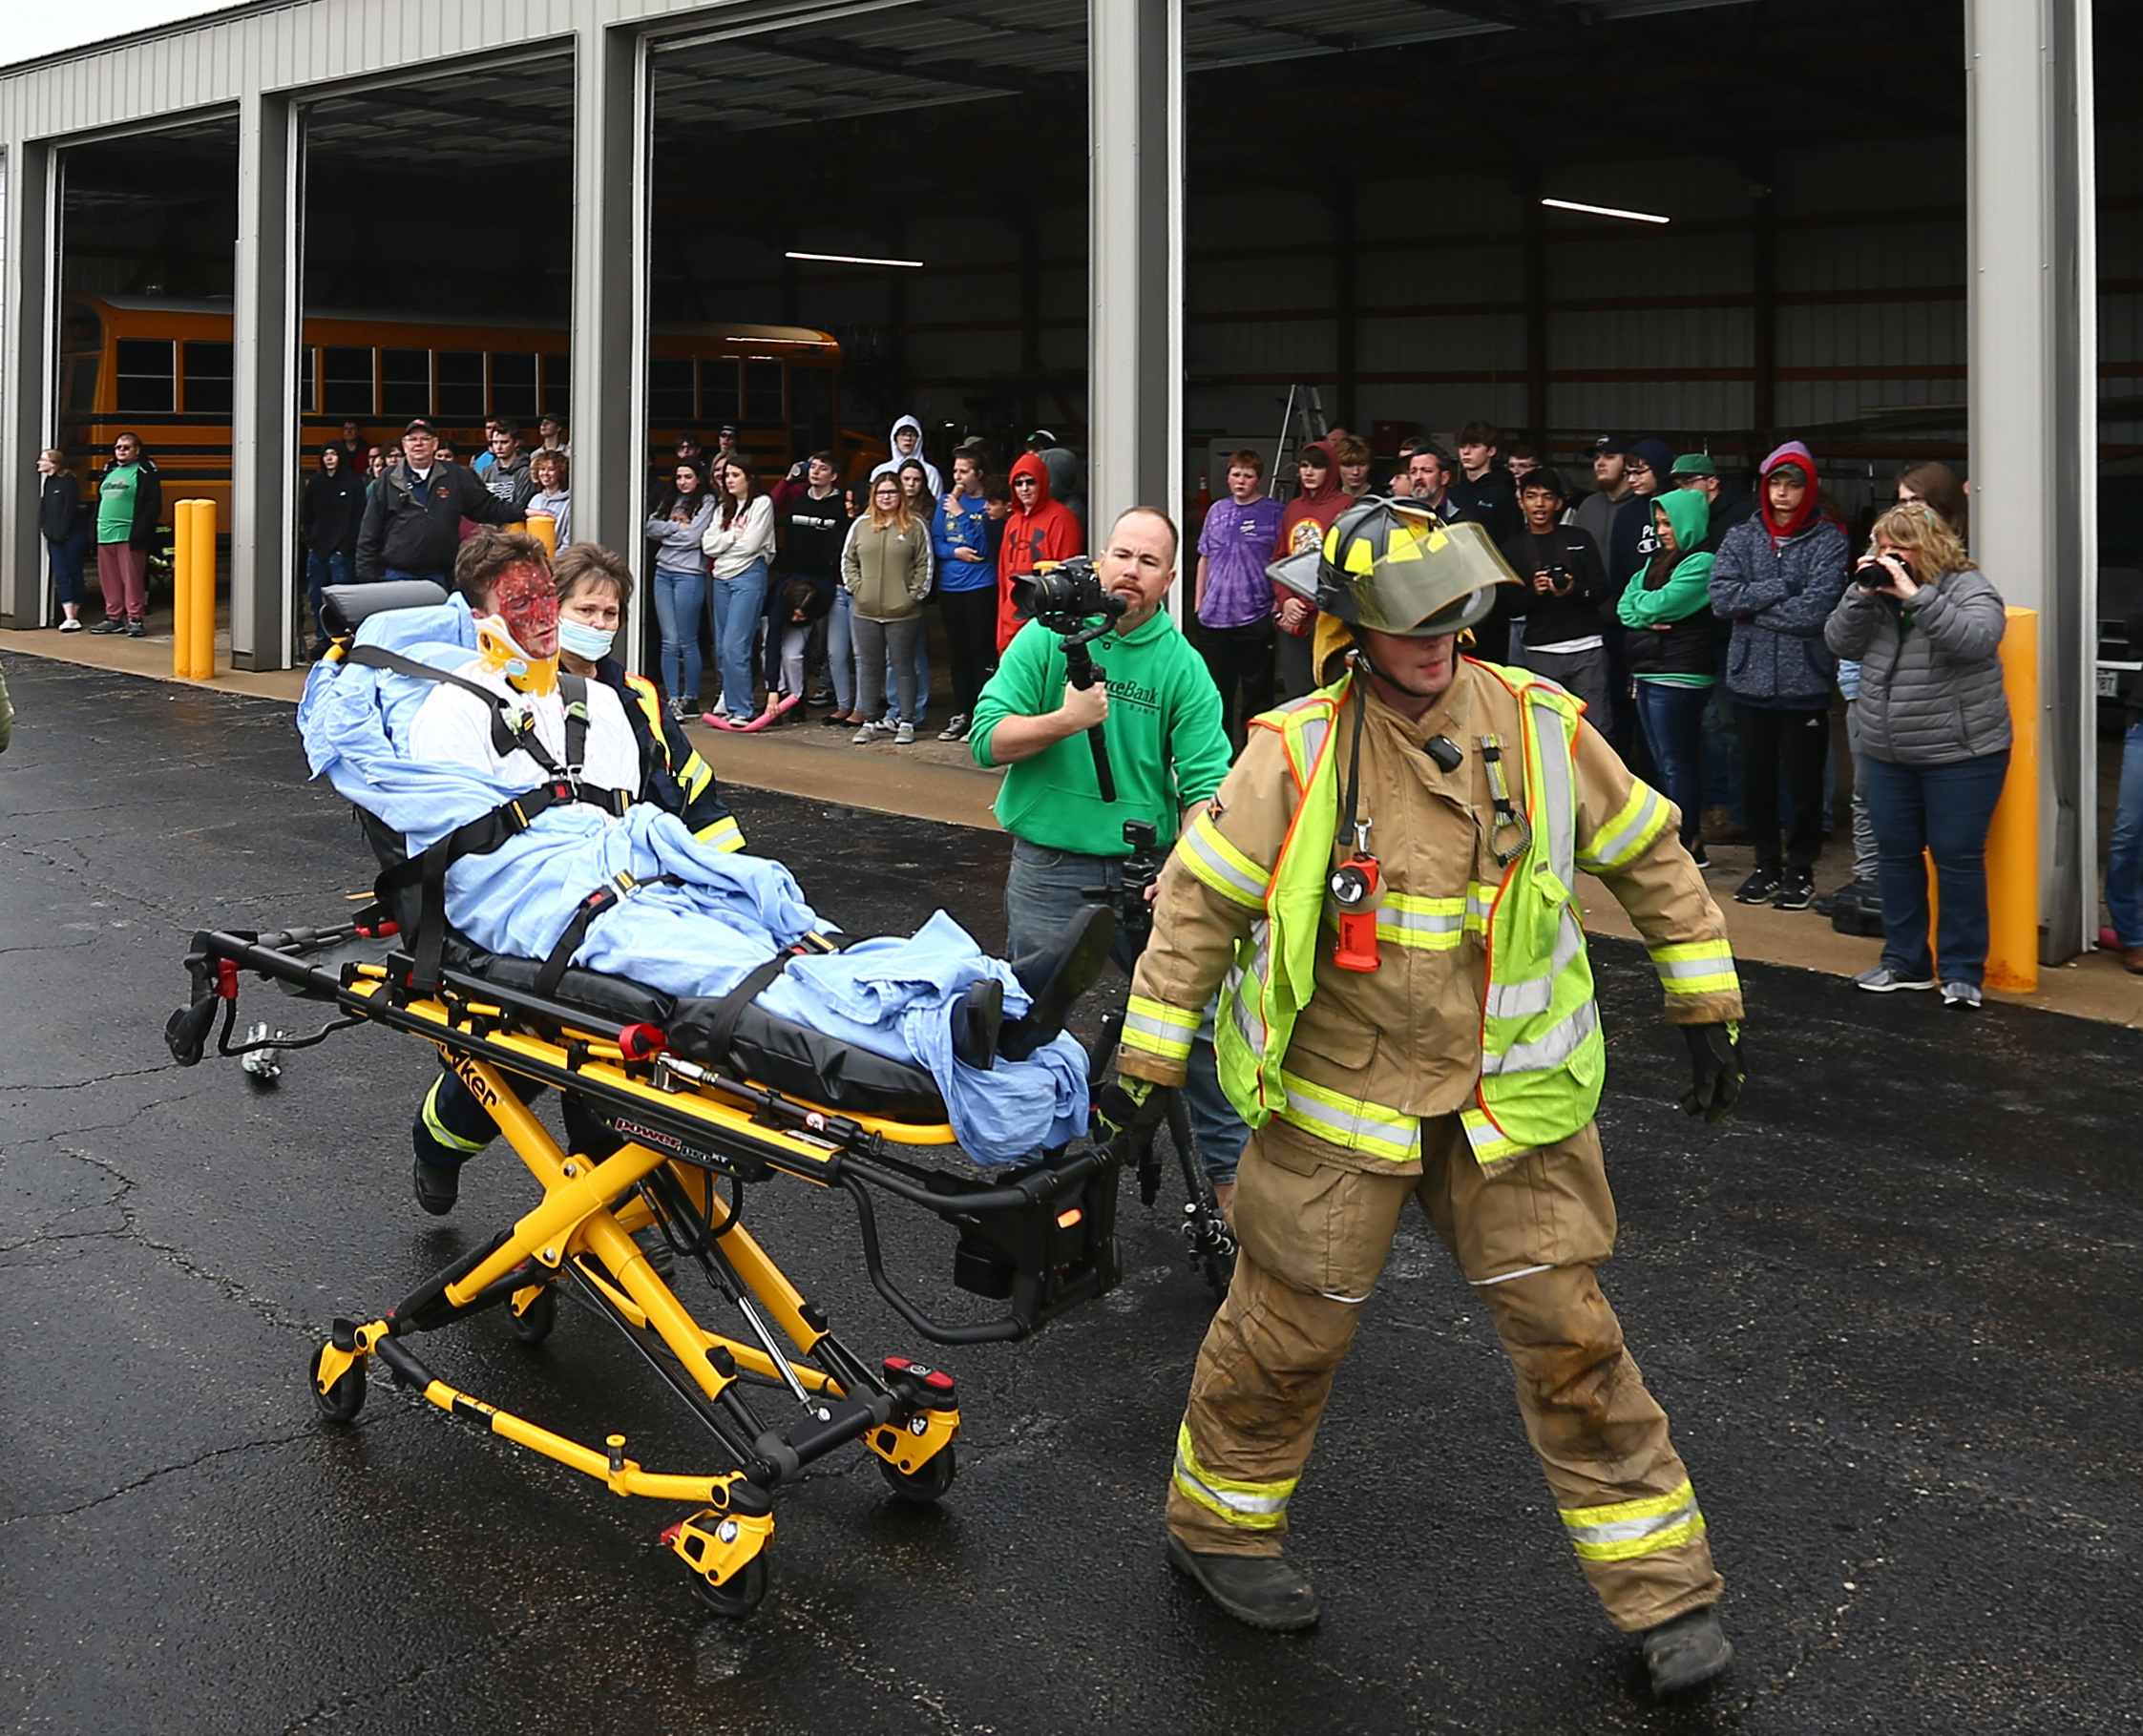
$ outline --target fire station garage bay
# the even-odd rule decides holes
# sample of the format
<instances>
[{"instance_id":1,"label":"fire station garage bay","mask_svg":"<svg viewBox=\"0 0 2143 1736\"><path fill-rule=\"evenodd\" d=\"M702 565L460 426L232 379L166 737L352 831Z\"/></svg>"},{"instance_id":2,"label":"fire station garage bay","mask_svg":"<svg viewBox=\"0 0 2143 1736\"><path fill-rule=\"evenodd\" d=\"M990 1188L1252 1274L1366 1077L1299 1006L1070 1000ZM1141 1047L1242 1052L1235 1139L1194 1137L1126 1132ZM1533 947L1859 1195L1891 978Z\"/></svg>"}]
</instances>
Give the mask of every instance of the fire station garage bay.
<instances>
[{"instance_id":1,"label":"fire station garage bay","mask_svg":"<svg viewBox=\"0 0 2143 1736\"><path fill-rule=\"evenodd\" d=\"M1254 446L1286 484L1300 442L1344 427L1387 462L1404 442L1484 421L1586 487L1599 436L1659 437L1739 483L1778 441L1803 439L1858 533L1904 465L1936 457L1970 478L1973 553L2010 603L2039 612L2042 953L2066 958L2096 925L2103 680L2143 655L2121 632L2143 556L2143 179L2138 161L2143 15L2110 0L870 0L839 5L605 0L261 0L1 72L0 410L13 476L51 444L85 460L123 426L145 439L174 499L213 498L226 537L229 656L238 668L286 668L298 652L297 496L319 447L352 420L373 441L426 414L473 453L487 415L569 427L576 533L634 553L653 474L679 436L730 426L765 474L826 448L853 474L883 455L893 419L915 414L935 463L977 435L1005 462L1040 429L1074 455L1089 530L1136 501L1185 513L1225 487L1225 454ZM0 491L0 626L53 618L32 492Z\"/></svg>"}]
</instances>

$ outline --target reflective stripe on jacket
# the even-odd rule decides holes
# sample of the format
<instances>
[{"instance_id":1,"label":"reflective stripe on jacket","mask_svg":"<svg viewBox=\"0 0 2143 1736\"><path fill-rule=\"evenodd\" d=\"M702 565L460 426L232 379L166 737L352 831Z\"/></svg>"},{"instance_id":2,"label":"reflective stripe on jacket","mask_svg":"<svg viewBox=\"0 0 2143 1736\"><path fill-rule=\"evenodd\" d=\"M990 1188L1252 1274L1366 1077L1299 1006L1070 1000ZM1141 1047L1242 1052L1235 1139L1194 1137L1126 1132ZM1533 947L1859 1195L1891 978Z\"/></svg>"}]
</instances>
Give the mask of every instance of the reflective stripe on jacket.
<instances>
[{"instance_id":1,"label":"reflective stripe on jacket","mask_svg":"<svg viewBox=\"0 0 2143 1736\"><path fill-rule=\"evenodd\" d=\"M1216 987L1224 992L1216 1034L1224 1083L1253 1127L1276 1115L1371 1166L1417 1161L1418 1118L1470 1111L1481 1129L1482 1161L1562 1137L1590 1116L1604 1067L1579 910L1569 895L1580 868L1598 874L1625 906L1651 952L1671 1022L1738 1019L1741 1000L1721 916L1675 837L1672 805L1633 777L1553 682L1467 659L1426 717L1409 720L1374 698L1363 721L1362 807L1384 883L1375 915L1380 968L1367 974L1338 970L1331 959L1324 880L1336 856L1339 789L1352 761L1355 720L1346 680L1262 718L1213 805L1185 831L1163 874L1153 940L1141 959L1119 1066L1132 1076L1176 1084L1198 1013ZM1511 865L1494 858L1516 835L1496 826L1481 743L1492 737L1533 840ZM1439 732L1463 746L1461 763L1444 770L1421 746Z\"/></svg>"}]
</instances>

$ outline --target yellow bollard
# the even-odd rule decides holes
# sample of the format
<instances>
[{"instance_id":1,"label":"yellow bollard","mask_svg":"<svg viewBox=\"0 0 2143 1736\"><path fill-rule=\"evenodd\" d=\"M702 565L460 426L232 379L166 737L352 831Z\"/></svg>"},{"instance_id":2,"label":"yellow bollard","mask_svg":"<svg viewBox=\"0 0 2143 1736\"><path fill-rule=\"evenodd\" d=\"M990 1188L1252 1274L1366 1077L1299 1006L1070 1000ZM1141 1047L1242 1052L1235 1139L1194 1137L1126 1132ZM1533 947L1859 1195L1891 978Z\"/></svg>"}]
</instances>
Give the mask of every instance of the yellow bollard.
<instances>
[{"instance_id":1,"label":"yellow bollard","mask_svg":"<svg viewBox=\"0 0 2143 1736\"><path fill-rule=\"evenodd\" d=\"M191 526L196 505L194 501L181 499L175 504L173 552L174 580L174 608L173 672L176 679L192 679L188 625L192 604L193 581L193 544Z\"/></svg>"},{"instance_id":2,"label":"yellow bollard","mask_svg":"<svg viewBox=\"0 0 2143 1736\"><path fill-rule=\"evenodd\" d=\"M2036 611L2010 606L2000 654L2014 739L2004 787L1992 819L1985 852L1989 923L1989 948L1985 976L1987 988L2031 993L2039 987L2039 622Z\"/></svg>"},{"instance_id":3,"label":"yellow bollard","mask_svg":"<svg viewBox=\"0 0 2143 1736\"><path fill-rule=\"evenodd\" d=\"M217 505L212 499L196 500L192 526L194 540L193 565L196 602L190 648L193 680L209 680L215 677L215 632L217 591Z\"/></svg>"},{"instance_id":4,"label":"yellow bollard","mask_svg":"<svg viewBox=\"0 0 2143 1736\"><path fill-rule=\"evenodd\" d=\"M555 558L557 547L557 520L548 514L533 513L526 521L526 532L542 544L548 554Z\"/></svg>"}]
</instances>

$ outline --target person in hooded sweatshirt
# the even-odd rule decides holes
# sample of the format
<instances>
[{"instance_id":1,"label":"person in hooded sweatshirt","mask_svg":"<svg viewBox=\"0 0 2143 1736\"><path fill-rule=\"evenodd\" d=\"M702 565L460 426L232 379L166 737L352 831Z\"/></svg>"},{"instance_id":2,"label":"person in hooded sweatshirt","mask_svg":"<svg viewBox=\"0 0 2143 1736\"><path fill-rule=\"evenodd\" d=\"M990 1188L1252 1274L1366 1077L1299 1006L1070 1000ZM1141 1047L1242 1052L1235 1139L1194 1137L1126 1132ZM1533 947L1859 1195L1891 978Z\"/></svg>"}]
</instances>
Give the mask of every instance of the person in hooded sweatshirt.
<instances>
[{"instance_id":1,"label":"person in hooded sweatshirt","mask_svg":"<svg viewBox=\"0 0 2143 1736\"><path fill-rule=\"evenodd\" d=\"M1813 868L1820 847L1829 711L1837 661L1823 640L1824 628L1848 581L1849 547L1841 528L1821 512L1815 461L1808 448L1796 440L1776 449L1762 462L1758 514L1734 528L1721 542L1709 585L1714 613L1733 621L1725 682L1734 706L1749 827L1754 838L1755 870L1734 894L1736 901L1799 910L1814 903ZM1783 754L1794 816L1793 829L1781 857L1778 786Z\"/></svg>"},{"instance_id":2,"label":"person in hooded sweatshirt","mask_svg":"<svg viewBox=\"0 0 2143 1736\"><path fill-rule=\"evenodd\" d=\"M1009 478L1014 507L1007 517L1000 551L997 647L999 657L1026 620L1016 605L1013 585L1017 578L1034 572L1041 563L1061 561L1084 552L1083 533L1078 518L1062 504L1053 499L1047 466L1040 455L1029 451L1014 462Z\"/></svg>"},{"instance_id":3,"label":"person in hooded sweatshirt","mask_svg":"<svg viewBox=\"0 0 2143 1736\"><path fill-rule=\"evenodd\" d=\"M1637 717L1668 796L1679 812L1679 838L1700 869L1711 866L1701 835L1704 718L1716 683L1721 625L1712 607L1711 581L1715 557L1709 545L1710 500L1697 489L1673 489L1651 501L1657 550L1623 591L1616 611L1627 628L1627 659L1633 677Z\"/></svg>"},{"instance_id":4,"label":"person in hooded sweatshirt","mask_svg":"<svg viewBox=\"0 0 2143 1736\"><path fill-rule=\"evenodd\" d=\"M1333 452L1324 442L1306 443L1297 456L1298 494L1284 507L1273 549L1273 560L1321 546L1325 532L1354 501L1344 492ZM1316 615L1313 606L1273 581L1282 699L1298 699L1314 689L1313 647Z\"/></svg>"},{"instance_id":5,"label":"person in hooded sweatshirt","mask_svg":"<svg viewBox=\"0 0 2143 1736\"><path fill-rule=\"evenodd\" d=\"M905 460L914 459L922 465L933 502L943 495L943 478L923 453L923 431L919 421L912 415L902 415L896 420L889 433L890 457L877 465L871 472L872 479L882 473L898 471Z\"/></svg>"}]
</instances>

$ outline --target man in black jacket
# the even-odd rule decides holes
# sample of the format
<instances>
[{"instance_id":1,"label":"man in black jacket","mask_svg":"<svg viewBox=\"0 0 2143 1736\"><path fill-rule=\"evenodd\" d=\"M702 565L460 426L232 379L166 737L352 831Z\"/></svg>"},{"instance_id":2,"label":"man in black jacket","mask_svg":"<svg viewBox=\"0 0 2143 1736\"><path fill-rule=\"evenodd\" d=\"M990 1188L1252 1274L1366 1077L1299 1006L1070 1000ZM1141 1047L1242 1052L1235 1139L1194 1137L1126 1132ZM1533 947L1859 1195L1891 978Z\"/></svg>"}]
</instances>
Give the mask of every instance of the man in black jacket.
<instances>
[{"instance_id":1,"label":"man in black jacket","mask_svg":"<svg viewBox=\"0 0 2143 1736\"><path fill-rule=\"evenodd\" d=\"M491 493L471 471L437 461L438 435L427 418L410 420L402 441L403 455L376 482L367 498L356 548L357 580L424 578L446 586L460 544L460 519L502 527L519 520L522 509Z\"/></svg>"}]
</instances>

